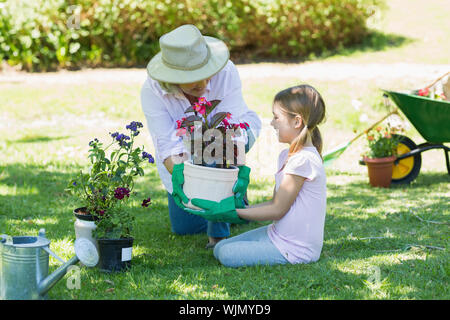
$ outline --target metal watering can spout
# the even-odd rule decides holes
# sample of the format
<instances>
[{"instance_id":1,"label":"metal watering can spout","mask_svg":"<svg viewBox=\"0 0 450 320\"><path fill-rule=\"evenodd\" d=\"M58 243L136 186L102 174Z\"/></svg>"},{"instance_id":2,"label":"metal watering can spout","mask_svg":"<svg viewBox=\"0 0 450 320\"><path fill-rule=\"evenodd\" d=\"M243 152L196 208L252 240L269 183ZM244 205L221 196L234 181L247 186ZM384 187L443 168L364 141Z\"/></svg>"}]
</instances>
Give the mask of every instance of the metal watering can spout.
<instances>
[{"instance_id":1,"label":"metal watering can spout","mask_svg":"<svg viewBox=\"0 0 450 320\"><path fill-rule=\"evenodd\" d=\"M49 248L42 248L47 252L59 260L63 262L63 265L56 270L38 283L38 291L39 295L44 296L63 276L67 273L67 269L71 266L77 263L79 260L77 256L72 257L71 259L65 262L54 254Z\"/></svg>"},{"instance_id":2,"label":"metal watering can spout","mask_svg":"<svg viewBox=\"0 0 450 320\"><path fill-rule=\"evenodd\" d=\"M47 276L47 277L43 279L39 279L40 272L39 271L39 264L37 264L37 271L36 273L38 286L37 288L39 295L44 296L63 276L67 273L67 269L71 266L75 264L79 261L78 257L76 255L66 262L59 257L53 252L50 250L49 246L41 248L62 263L63 265L61 266L51 274ZM45 238L45 230L40 228L39 233L39 237Z\"/></svg>"}]
</instances>

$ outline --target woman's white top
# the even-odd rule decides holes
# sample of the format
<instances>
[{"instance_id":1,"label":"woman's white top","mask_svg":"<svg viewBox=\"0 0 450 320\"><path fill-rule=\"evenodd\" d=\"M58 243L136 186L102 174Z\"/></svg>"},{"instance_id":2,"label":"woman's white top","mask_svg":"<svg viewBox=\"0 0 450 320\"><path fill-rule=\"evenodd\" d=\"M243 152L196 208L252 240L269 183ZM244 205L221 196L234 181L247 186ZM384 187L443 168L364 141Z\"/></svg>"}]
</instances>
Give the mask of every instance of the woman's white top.
<instances>
[{"instance_id":1,"label":"woman's white top","mask_svg":"<svg viewBox=\"0 0 450 320\"><path fill-rule=\"evenodd\" d=\"M173 155L177 155L184 152L188 153L185 148L182 138L176 135L176 121L193 114L184 112L190 105L188 99L181 93L170 93L161 88L158 82L152 78L148 77L141 89L141 104L155 149L155 162L161 179L166 189L170 194L173 191L171 179L171 175L167 170L163 164L164 160ZM230 112L232 115L231 123L247 122L256 140L259 135L261 128L261 121L255 112L249 109L243 99L241 87L241 81L237 70L234 64L230 60L222 70L212 77L206 88L204 96L208 101L217 100L222 100L209 116L211 117L218 112Z\"/></svg>"}]
</instances>

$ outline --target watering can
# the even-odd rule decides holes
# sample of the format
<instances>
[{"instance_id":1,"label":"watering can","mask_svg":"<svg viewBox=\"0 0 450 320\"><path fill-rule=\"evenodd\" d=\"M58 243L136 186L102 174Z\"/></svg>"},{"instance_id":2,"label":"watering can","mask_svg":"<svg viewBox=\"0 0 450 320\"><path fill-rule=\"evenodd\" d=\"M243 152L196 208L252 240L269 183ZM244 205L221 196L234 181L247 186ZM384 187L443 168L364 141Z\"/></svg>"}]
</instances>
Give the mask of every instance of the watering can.
<instances>
[{"instance_id":1,"label":"watering can","mask_svg":"<svg viewBox=\"0 0 450 320\"><path fill-rule=\"evenodd\" d=\"M0 299L5 300L38 300L47 298L47 293L66 273L69 267L75 264L80 260L86 265L96 264L95 258L91 253L96 253L95 246L93 249L91 243L85 239L80 239L80 242L75 242L75 249L76 255L66 262L49 249L50 242L45 236L45 229L40 229L37 237L33 236L17 236L13 237L5 235L0 235ZM49 267L49 254L61 262L63 264L56 270L52 274L48 275Z\"/></svg>"}]
</instances>

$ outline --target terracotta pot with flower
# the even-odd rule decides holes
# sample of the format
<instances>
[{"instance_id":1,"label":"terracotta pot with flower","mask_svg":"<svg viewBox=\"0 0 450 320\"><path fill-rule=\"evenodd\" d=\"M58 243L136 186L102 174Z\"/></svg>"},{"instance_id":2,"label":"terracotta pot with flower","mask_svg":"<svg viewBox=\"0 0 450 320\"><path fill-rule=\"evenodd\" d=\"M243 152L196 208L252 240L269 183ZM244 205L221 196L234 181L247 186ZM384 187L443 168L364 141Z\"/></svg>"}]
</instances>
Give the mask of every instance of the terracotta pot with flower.
<instances>
[{"instance_id":1,"label":"terracotta pot with flower","mask_svg":"<svg viewBox=\"0 0 450 320\"><path fill-rule=\"evenodd\" d=\"M242 131L249 128L248 124L233 121L233 115L228 112L219 112L213 113L220 100L207 101L204 97L200 97L197 102L184 111L192 114L177 121L177 136L182 137L191 159L184 162L184 180L183 191L189 199L197 198L220 202L222 200L233 195L232 189L238 178L239 170L238 165L243 165L245 161L245 139ZM193 209L199 209L190 203L186 206Z\"/></svg>"},{"instance_id":2,"label":"terracotta pot with flower","mask_svg":"<svg viewBox=\"0 0 450 320\"><path fill-rule=\"evenodd\" d=\"M394 135L393 130L388 126L379 126L366 133L367 141L369 150L365 153L363 159L367 166L370 184L374 187L383 187L387 188L390 187L392 176L394 162L396 159L396 151L399 140L398 136Z\"/></svg>"},{"instance_id":3,"label":"terracotta pot with flower","mask_svg":"<svg viewBox=\"0 0 450 320\"><path fill-rule=\"evenodd\" d=\"M129 267L131 263L131 250L132 252L134 218L129 203L131 198L137 195L133 190L135 177L145 175L141 164L145 162L154 163L154 158L141 147L134 147L135 138L139 133L139 129L143 127L142 123L133 121L125 127L130 131L129 135L116 132L110 134L111 140L108 144L104 144L96 138L89 143L90 148L88 157L91 163L89 172L80 171L76 177L70 183L67 190L78 197L84 205L74 210L74 214L76 218L75 225L76 238L87 238L97 247L100 259L98 265L102 271L119 271ZM142 207L147 207L151 202L150 196L142 201Z\"/></svg>"}]
</instances>

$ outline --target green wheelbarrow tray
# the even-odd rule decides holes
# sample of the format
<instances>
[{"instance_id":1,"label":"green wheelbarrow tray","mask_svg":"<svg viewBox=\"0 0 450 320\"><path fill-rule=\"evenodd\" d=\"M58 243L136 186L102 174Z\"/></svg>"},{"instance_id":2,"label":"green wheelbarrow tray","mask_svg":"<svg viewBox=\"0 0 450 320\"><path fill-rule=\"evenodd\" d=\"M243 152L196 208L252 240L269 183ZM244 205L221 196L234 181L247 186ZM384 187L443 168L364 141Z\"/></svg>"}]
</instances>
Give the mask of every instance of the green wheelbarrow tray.
<instances>
[{"instance_id":1,"label":"green wheelbarrow tray","mask_svg":"<svg viewBox=\"0 0 450 320\"><path fill-rule=\"evenodd\" d=\"M401 111L427 142L432 143L441 143L450 142L450 102L431 99L426 97L409 94L383 90L395 103Z\"/></svg>"}]
</instances>

